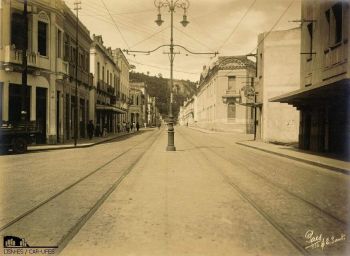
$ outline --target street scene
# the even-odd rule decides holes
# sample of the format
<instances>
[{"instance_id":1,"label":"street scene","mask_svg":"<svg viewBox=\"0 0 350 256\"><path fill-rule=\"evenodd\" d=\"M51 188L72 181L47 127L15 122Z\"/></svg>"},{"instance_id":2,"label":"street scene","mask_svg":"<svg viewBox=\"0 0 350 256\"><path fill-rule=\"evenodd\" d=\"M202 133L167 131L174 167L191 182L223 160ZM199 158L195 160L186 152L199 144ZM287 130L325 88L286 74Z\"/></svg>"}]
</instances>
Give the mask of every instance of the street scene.
<instances>
[{"instance_id":1,"label":"street scene","mask_svg":"<svg viewBox=\"0 0 350 256\"><path fill-rule=\"evenodd\" d=\"M350 255L350 98L349 38L350 30L350 3L346 0L217 0L135 0L131 2L118 0L0 0L0 255L46 255L83 256L89 255L196 256L250 255L255 256L314 255L341 256Z\"/></svg>"}]
</instances>

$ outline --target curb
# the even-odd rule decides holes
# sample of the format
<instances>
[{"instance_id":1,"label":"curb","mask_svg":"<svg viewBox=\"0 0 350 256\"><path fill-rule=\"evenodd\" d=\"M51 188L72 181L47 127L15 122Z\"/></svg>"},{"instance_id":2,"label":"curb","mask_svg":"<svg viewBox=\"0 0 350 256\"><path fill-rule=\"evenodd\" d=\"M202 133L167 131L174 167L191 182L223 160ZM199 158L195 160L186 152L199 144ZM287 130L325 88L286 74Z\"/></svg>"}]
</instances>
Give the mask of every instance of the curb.
<instances>
[{"instance_id":1,"label":"curb","mask_svg":"<svg viewBox=\"0 0 350 256\"><path fill-rule=\"evenodd\" d=\"M77 146L75 146L71 144L66 146L58 147L52 147L51 149L49 145L47 148L40 148L36 149L35 147L37 146L33 146L29 149L28 149L27 153L41 151L46 151L57 150L68 149L85 148L90 147L104 143L110 141L114 140L121 137L134 134L135 133L126 133L124 134L110 138L93 143L89 144L81 145L77 144Z\"/></svg>"},{"instance_id":2,"label":"curb","mask_svg":"<svg viewBox=\"0 0 350 256\"><path fill-rule=\"evenodd\" d=\"M301 162L312 165L324 168L337 172L342 173L348 175L350 175L350 170L344 169L326 164L321 163L292 156L276 152L249 145L240 142L236 142L236 144L254 149L262 151L268 153L276 155L283 157Z\"/></svg>"}]
</instances>

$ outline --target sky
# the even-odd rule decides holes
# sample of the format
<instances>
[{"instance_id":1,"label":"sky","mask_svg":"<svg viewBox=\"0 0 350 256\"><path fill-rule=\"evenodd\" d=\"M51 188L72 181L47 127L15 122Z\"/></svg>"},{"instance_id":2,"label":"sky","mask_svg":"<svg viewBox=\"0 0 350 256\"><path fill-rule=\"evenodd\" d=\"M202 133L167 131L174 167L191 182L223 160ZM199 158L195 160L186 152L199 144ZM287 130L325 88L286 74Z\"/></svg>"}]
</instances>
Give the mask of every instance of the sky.
<instances>
[{"instance_id":1,"label":"sky","mask_svg":"<svg viewBox=\"0 0 350 256\"><path fill-rule=\"evenodd\" d=\"M189 0L190 5L187 11L187 18L190 23L184 28L180 23L183 13L183 9L177 7L174 17L174 44L179 44L193 52L219 52L219 56L230 56L254 53L257 45L257 36L261 33L271 30L283 30L297 27L301 24L291 20L300 20L300 0ZM161 9L163 24L159 27L155 22L159 10L154 6L154 0L81 0L81 9L79 13L79 18L89 30L91 35L102 35L103 40L106 47L145 51L153 50L159 46L170 43L170 12L166 6ZM149 55L141 54L131 54L124 53L130 64L135 65L134 71L157 75L161 73L163 77L170 77L169 47L163 47ZM216 59L211 54L205 55L198 55L190 54L179 48L175 48L176 55L174 62L174 78L194 81L198 81L204 64L207 66ZM74 0L65 0L68 6L73 9Z\"/></svg>"}]
</instances>

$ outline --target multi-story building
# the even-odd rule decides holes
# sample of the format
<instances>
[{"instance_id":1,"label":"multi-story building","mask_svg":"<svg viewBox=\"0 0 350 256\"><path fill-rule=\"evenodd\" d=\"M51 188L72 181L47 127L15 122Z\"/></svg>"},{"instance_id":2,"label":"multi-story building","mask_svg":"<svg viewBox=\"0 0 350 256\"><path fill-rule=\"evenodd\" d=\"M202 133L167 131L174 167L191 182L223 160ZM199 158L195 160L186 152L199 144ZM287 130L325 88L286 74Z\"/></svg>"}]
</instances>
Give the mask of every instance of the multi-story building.
<instances>
[{"instance_id":1,"label":"multi-story building","mask_svg":"<svg viewBox=\"0 0 350 256\"><path fill-rule=\"evenodd\" d=\"M350 134L350 101L349 97L350 91L349 37L350 33L350 23L349 2L339 0L325 1L309 1L304 0L302 3L301 62L301 80L300 89L270 100L274 102L281 102L290 104L298 108L300 112L299 144L300 148L320 152L327 152L349 156Z\"/></svg>"},{"instance_id":2,"label":"multi-story building","mask_svg":"<svg viewBox=\"0 0 350 256\"><path fill-rule=\"evenodd\" d=\"M63 30L56 33L63 33L58 36L63 39L56 42L60 49L63 45L62 57L63 55L63 66L68 65L68 76L60 81L57 93L57 97L61 101L56 105L60 107L56 114L57 120L61 120L59 126L62 132L57 136L66 139L72 139L74 136L75 112L75 108L78 107L78 129L77 134L78 138L83 138L87 136L86 129L88 121L91 117L89 116L90 98L90 92L93 88L93 77L90 71L90 46L92 42L88 29L80 22L78 24L78 50L76 44L76 25L77 19L73 12L64 4L64 11ZM77 85L78 91L77 99L76 101L75 89ZM76 67L78 76L76 78ZM57 56L61 55L58 51ZM76 59L78 55L78 64Z\"/></svg>"},{"instance_id":3,"label":"multi-story building","mask_svg":"<svg viewBox=\"0 0 350 256\"><path fill-rule=\"evenodd\" d=\"M180 107L179 117L178 117L180 125L192 126L195 122L195 112L196 96L194 96L189 99L185 101L184 100L183 106Z\"/></svg>"},{"instance_id":4,"label":"multi-story building","mask_svg":"<svg viewBox=\"0 0 350 256\"><path fill-rule=\"evenodd\" d=\"M120 70L114 61L111 48L106 48L103 44L102 36L97 36L93 35L93 41L90 50L90 68L94 75L94 89L90 96L90 114L91 120L95 120L95 124L102 128L105 127L108 132L117 132L117 115L126 113L127 112L117 105L117 89L119 88L120 80Z\"/></svg>"},{"instance_id":5,"label":"multi-story building","mask_svg":"<svg viewBox=\"0 0 350 256\"><path fill-rule=\"evenodd\" d=\"M128 113L130 122L140 123L138 124L141 126L145 123L147 123L148 117L147 108L148 104L147 99L148 95L146 89L146 84L143 82L130 82L130 94L131 102L129 106L129 111Z\"/></svg>"},{"instance_id":6,"label":"multi-story building","mask_svg":"<svg viewBox=\"0 0 350 256\"><path fill-rule=\"evenodd\" d=\"M149 127L157 125L156 124L156 97L151 97L153 96L148 95L147 106L147 124Z\"/></svg>"},{"instance_id":7,"label":"multi-story building","mask_svg":"<svg viewBox=\"0 0 350 256\"><path fill-rule=\"evenodd\" d=\"M122 110L126 112L118 116L118 120L116 121L120 123L127 122L128 120L128 115L127 113L131 99L129 94L130 90L129 79L129 74L130 66L128 61L120 48L118 48L114 50L113 49L112 53L114 60L114 61L117 65L120 71L120 81L118 85L117 83L116 96L117 96L116 103L116 107L117 107Z\"/></svg>"},{"instance_id":8,"label":"multi-story building","mask_svg":"<svg viewBox=\"0 0 350 256\"><path fill-rule=\"evenodd\" d=\"M253 132L253 108L240 104L244 99L244 95L242 90L247 84L251 82L255 75L255 63L250 60L245 56L231 56L227 57L220 57L209 67L204 67L197 88L197 119L196 125L202 128L221 131L233 131L247 133Z\"/></svg>"},{"instance_id":9,"label":"multi-story building","mask_svg":"<svg viewBox=\"0 0 350 256\"><path fill-rule=\"evenodd\" d=\"M6 123L16 123L21 119L22 50L24 42L23 34L28 33L27 63L28 67L26 93L26 118L31 121L39 123L42 128L42 135L38 138L38 142L58 143L73 136L74 117L73 113L75 101L73 90L75 81L75 36L76 18L62 0L39 1L28 1L28 31L25 31L23 14L24 4L20 1L13 1L1 0L1 6L0 66L1 122ZM89 66L88 51L91 41L89 37L89 31L79 22L79 34L80 40L79 47L78 78L80 99L79 103L80 137L85 135L85 122L87 115L86 109L89 91L92 83L92 77L89 73Z\"/></svg>"},{"instance_id":10,"label":"multi-story building","mask_svg":"<svg viewBox=\"0 0 350 256\"><path fill-rule=\"evenodd\" d=\"M280 31L271 31L267 37L267 32L263 33L258 36L257 63L257 76L255 86L257 109L256 138L268 142L291 143L298 141L299 118L299 112L292 106L276 102L268 102L270 98L295 90L299 88L300 74L300 28Z\"/></svg>"}]
</instances>

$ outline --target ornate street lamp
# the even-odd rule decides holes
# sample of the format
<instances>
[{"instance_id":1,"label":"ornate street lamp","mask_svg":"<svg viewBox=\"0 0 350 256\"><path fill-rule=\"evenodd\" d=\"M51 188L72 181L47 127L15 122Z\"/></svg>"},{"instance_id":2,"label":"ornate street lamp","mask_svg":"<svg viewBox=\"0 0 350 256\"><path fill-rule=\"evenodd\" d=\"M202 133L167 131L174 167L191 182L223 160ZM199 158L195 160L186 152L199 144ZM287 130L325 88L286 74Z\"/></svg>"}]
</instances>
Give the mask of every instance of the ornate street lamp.
<instances>
[{"instance_id":1,"label":"ornate street lamp","mask_svg":"<svg viewBox=\"0 0 350 256\"><path fill-rule=\"evenodd\" d=\"M171 26L170 49L170 78L171 82L170 95L168 125L168 144L166 150L169 151L176 151L176 148L174 144L174 119L172 111L173 95L173 70L174 54L173 31L173 14L176 8L180 8L184 10L183 20L180 22L184 27L188 25L189 21L187 19L186 11L189 7L189 0L155 0L154 3L158 10L157 20L155 21L158 26L161 26L164 21L162 20L161 15L161 8L167 8L171 14Z\"/></svg>"}]
</instances>

